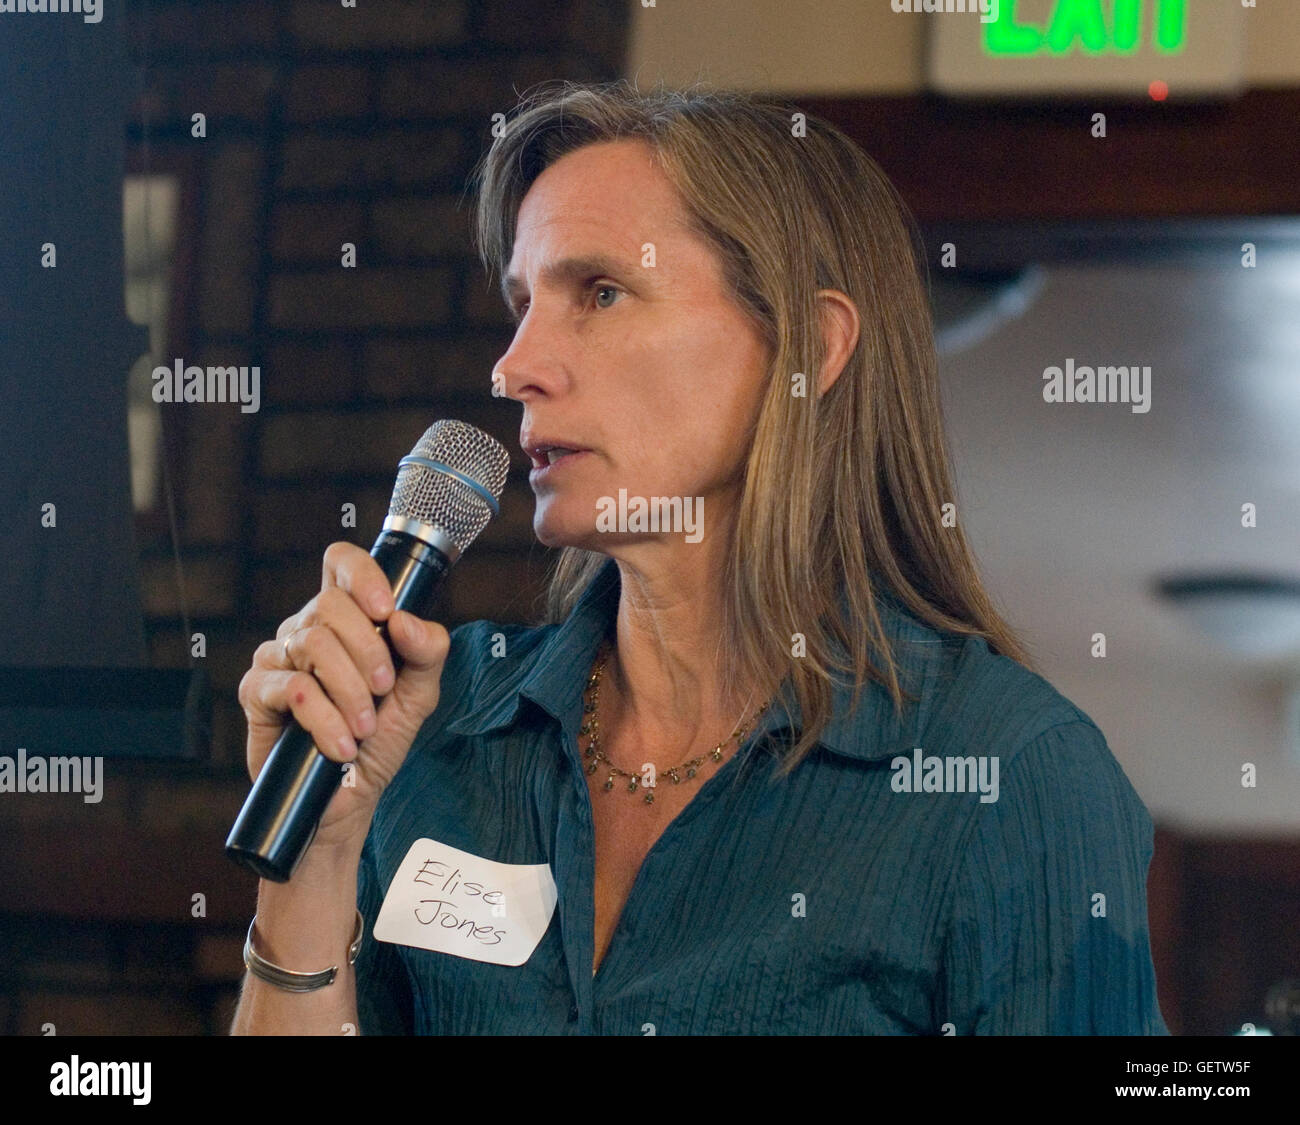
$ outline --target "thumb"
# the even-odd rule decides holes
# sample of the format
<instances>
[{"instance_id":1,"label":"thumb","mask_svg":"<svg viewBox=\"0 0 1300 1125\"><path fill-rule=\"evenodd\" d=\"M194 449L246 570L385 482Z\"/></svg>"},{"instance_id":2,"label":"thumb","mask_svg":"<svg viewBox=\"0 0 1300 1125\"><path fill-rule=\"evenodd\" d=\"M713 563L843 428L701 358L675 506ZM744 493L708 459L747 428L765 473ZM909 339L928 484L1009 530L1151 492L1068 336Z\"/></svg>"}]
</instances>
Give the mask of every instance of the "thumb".
<instances>
[{"instance_id":1,"label":"thumb","mask_svg":"<svg viewBox=\"0 0 1300 1125\"><path fill-rule=\"evenodd\" d=\"M390 617L388 623L389 638L398 654L408 668L414 671L427 671L435 667L440 668L446 657L450 643L450 637L446 629L439 623L422 619L406 611L397 610Z\"/></svg>"},{"instance_id":2,"label":"thumb","mask_svg":"<svg viewBox=\"0 0 1300 1125\"><path fill-rule=\"evenodd\" d=\"M401 657L403 664L386 704L391 703L410 721L420 723L432 713L438 702L441 672L450 648L450 635L438 622L425 621L405 611L395 611L388 620L388 636L395 652Z\"/></svg>"}]
</instances>

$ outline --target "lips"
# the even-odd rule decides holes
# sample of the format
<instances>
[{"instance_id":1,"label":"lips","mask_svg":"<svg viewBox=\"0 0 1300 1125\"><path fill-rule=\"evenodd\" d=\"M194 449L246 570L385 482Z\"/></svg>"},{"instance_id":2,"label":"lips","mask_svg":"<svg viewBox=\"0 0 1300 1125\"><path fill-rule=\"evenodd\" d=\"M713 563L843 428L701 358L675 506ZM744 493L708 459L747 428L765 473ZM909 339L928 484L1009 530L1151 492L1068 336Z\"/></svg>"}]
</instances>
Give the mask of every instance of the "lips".
<instances>
[{"instance_id":1,"label":"lips","mask_svg":"<svg viewBox=\"0 0 1300 1125\"><path fill-rule=\"evenodd\" d=\"M536 463L529 475L530 482L536 482L556 472L561 471L562 467L581 460L581 457L586 455L591 451L583 450L574 450L557 457L558 450L554 450L549 454L543 454L540 463ZM549 461L548 456L555 456L555 460Z\"/></svg>"},{"instance_id":2,"label":"lips","mask_svg":"<svg viewBox=\"0 0 1300 1125\"><path fill-rule=\"evenodd\" d=\"M573 454L590 451L575 441L562 438L531 437L521 439L521 446L529 457L534 471L543 470Z\"/></svg>"}]
</instances>

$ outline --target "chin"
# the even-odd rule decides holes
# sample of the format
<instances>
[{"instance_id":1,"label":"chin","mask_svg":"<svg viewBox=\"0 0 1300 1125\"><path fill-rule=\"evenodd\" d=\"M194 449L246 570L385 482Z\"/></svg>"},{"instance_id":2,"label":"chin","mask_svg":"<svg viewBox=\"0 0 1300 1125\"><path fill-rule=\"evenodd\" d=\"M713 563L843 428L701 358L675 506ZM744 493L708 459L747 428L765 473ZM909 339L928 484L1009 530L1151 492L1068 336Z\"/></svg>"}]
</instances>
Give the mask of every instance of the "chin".
<instances>
[{"instance_id":1,"label":"chin","mask_svg":"<svg viewBox=\"0 0 1300 1125\"><path fill-rule=\"evenodd\" d=\"M593 551L592 541L596 536L593 520L585 526L580 526L559 518L555 512L544 513L539 510L534 519L534 533L539 542L548 548L577 547Z\"/></svg>"}]
</instances>

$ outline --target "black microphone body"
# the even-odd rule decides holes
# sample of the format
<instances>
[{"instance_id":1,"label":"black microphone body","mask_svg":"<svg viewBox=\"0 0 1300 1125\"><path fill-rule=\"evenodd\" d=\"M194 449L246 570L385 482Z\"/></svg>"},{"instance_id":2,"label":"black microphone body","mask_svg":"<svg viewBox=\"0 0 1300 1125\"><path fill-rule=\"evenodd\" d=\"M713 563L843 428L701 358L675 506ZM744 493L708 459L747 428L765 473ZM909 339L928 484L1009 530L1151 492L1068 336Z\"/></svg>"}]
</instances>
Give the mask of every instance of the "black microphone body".
<instances>
[{"instance_id":1,"label":"black microphone body","mask_svg":"<svg viewBox=\"0 0 1300 1125\"><path fill-rule=\"evenodd\" d=\"M320 820L343 779L344 767L319 752L311 735L292 719L271 750L226 841L225 852L232 859L270 881L287 882L314 837ZM452 562L442 550L406 531L387 529L381 532L371 552L390 581L396 607L423 619L430 619L440 586ZM401 659L393 653L395 672L401 669ZM386 629L381 625L376 628L387 641Z\"/></svg>"}]
</instances>

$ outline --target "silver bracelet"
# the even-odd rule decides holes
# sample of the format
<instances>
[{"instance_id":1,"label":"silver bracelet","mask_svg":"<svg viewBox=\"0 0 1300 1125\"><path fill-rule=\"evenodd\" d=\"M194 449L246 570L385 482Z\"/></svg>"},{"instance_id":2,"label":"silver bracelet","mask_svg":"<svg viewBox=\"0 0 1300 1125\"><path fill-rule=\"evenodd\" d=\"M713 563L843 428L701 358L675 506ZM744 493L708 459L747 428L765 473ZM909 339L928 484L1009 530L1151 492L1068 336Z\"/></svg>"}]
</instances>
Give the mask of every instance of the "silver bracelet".
<instances>
[{"instance_id":1,"label":"silver bracelet","mask_svg":"<svg viewBox=\"0 0 1300 1125\"><path fill-rule=\"evenodd\" d=\"M338 972L338 965L316 972L291 971L271 963L259 955L252 945L252 933L257 920L256 914L250 924L243 951L244 962L248 971L258 978L283 990L293 992L307 992L332 984ZM363 917L358 907L356 914L356 924L354 938L348 950L348 965L354 964L361 948L363 932Z\"/></svg>"}]
</instances>

